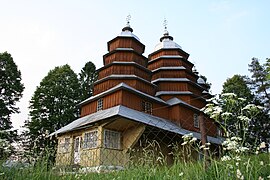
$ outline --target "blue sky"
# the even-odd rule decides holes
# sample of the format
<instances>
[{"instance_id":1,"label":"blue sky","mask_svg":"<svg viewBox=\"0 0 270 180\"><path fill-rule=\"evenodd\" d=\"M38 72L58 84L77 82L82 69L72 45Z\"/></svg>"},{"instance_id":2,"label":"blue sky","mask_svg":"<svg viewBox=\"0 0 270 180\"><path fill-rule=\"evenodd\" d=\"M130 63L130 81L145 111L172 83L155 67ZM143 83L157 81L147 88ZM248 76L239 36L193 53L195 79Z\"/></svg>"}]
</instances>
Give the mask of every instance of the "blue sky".
<instances>
[{"instance_id":1,"label":"blue sky","mask_svg":"<svg viewBox=\"0 0 270 180\"><path fill-rule=\"evenodd\" d=\"M12 117L14 127L19 128L28 117L28 111L29 101L39 83L49 70L60 65L69 64L77 74L87 61L93 61L98 68L102 66L102 57L107 51L107 42L119 34L126 23L126 15L131 14L131 26L146 48L145 56L152 52L163 32L163 21L165 17L168 22L168 30L175 40L190 56L189 60L195 64L199 73L206 76L212 84L212 94L220 93L224 81L235 74L249 75L248 66L252 57L257 57L263 61L270 56L270 10L270 1L203 0L185 1L180 0L170 1L146 0L123 1L117 0L109 1L101 0L97 1L77 0L24 0L0 0L0 52L9 51L22 73L23 82L25 86L24 96L18 104L22 112Z\"/></svg>"}]
</instances>

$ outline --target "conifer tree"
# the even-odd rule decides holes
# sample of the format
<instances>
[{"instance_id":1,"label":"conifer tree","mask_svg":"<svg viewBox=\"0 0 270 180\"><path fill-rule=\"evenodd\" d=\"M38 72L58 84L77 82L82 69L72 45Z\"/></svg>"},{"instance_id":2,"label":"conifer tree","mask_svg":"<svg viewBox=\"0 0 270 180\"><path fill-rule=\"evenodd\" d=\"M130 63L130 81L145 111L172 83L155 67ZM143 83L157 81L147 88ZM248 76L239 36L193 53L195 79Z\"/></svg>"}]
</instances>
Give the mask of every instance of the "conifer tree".
<instances>
[{"instance_id":1,"label":"conifer tree","mask_svg":"<svg viewBox=\"0 0 270 180\"><path fill-rule=\"evenodd\" d=\"M98 76L95 65L90 61L86 63L79 74L79 81L81 89L81 94L80 96L81 100L84 100L92 96L93 92L93 89L94 83L97 79Z\"/></svg>"},{"instance_id":2,"label":"conifer tree","mask_svg":"<svg viewBox=\"0 0 270 180\"><path fill-rule=\"evenodd\" d=\"M12 126L11 115L15 113L19 113L19 109L16 104L22 96L22 93L24 89L24 86L22 82L21 74L10 53L5 52L0 54L0 159L10 154L12 149L11 143L15 140L17 132L11 130Z\"/></svg>"}]
</instances>

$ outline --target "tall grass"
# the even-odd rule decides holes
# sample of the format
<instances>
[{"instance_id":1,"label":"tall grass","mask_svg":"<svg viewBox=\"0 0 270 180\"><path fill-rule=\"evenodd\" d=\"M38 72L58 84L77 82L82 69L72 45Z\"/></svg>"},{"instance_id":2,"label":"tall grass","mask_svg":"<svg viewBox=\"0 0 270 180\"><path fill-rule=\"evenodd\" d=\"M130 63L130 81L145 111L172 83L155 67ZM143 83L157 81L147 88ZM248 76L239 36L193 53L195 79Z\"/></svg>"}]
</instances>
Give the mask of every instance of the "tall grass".
<instances>
[{"instance_id":1,"label":"tall grass","mask_svg":"<svg viewBox=\"0 0 270 180\"><path fill-rule=\"evenodd\" d=\"M250 179L250 180L262 178L266 179L270 178L270 153L264 153L259 155L247 155L239 157L241 159L232 159L228 161L212 160L210 166L205 171L202 161L189 163L178 163L171 166L151 166L153 167L135 166L131 167L125 170L103 173L93 173L83 174L71 170L67 173L62 173L58 170L48 166L46 162L41 162L34 164L36 165L25 168L21 168L17 167L9 168L1 166L0 169L0 179L6 180L13 179L20 179L24 180L28 179L39 180L46 180L50 179L54 180L63 179L67 180L80 179L89 179L128 180L153 180L176 179L212 180L221 179L221 180L242 179Z\"/></svg>"}]
</instances>

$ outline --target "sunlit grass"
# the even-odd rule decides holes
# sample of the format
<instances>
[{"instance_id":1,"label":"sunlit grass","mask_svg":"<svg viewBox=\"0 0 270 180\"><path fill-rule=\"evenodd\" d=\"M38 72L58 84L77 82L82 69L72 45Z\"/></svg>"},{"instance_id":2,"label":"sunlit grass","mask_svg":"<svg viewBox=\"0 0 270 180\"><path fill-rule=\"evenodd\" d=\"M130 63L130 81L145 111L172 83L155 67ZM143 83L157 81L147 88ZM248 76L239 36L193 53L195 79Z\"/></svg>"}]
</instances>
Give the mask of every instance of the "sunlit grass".
<instances>
[{"instance_id":1,"label":"sunlit grass","mask_svg":"<svg viewBox=\"0 0 270 180\"><path fill-rule=\"evenodd\" d=\"M159 166L147 167L147 168L143 166L131 167L125 170L112 172L100 173L91 173L85 174L79 173L75 171L70 170L65 173L60 173L59 169L53 169L52 167L48 167L45 163L38 163L34 166L29 167L25 168L5 168L1 166L0 171L0 179L34 179L39 180L46 179L63 179L67 180L76 179L106 179L110 180L115 179L123 180L130 179L162 180L167 179L203 179L201 180L221 179L225 180L230 179L241 179L242 175L244 179L259 179L259 177L266 179L270 178L270 154L263 154L257 155L241 156L240 159L234 159L227 161L216 160L212 160L208 168L205 171L202 161L198 162L186 163L180 163L169 167L167 166ZM239 178L237 172L242 173Z\"/></svg>"}]
</instances>

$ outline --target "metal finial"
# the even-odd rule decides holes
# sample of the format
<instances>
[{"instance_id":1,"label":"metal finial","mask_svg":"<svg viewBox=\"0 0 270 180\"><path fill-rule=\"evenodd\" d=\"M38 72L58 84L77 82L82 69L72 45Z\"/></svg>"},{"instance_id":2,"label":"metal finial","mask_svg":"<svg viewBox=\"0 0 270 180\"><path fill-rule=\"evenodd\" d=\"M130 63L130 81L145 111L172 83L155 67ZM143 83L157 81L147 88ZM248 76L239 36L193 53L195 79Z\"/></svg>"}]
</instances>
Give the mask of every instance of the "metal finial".
<instances>
[{"instance_id":1,"label":"metal finial","mask_svg":"<svg viewBox=\"0 0 270 180\"><path fill-rule=\"evenodd\" d=\"M129 14L126 18L127 23L126 26L129 27L130 27L130 25L131 15Z\"/></svg>"},{"instance_id":2,"label":"metal finial","mask_svg":"<svg viewBox=\"0 0 270 180\"><path fill-rule=\"evenodd\" d=\"M168 22L165 17L164 20L163 24L164 28L164 34L168 34L167 28Z\"/></svg>"},{"instance_id":3,"label":"metal finial","mask_svg":"<svg viewBox=\"0 0 270 180\"><path fill-rule=\"evenodd\" d=\"M163 25L166 30L167 28L167 26L168 22L165 18L163 24Z\"/></svg>"}]
</instances>

